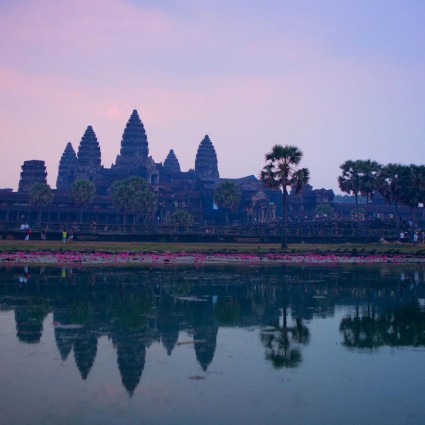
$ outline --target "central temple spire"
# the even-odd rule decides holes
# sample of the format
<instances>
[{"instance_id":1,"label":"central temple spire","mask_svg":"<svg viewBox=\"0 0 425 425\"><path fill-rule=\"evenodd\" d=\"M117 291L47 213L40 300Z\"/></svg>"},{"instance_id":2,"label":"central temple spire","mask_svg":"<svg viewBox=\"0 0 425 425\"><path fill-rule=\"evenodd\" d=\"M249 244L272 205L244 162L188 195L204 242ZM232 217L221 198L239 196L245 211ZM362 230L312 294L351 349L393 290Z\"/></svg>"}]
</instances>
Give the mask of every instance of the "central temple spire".
<instances>
[{"instance_id":1,"label":"central temple spire","mask_svg":"<svg viewBox=\"0 0 425 425\"><path fill-rule=\"evenodd\" d=\"M146 162L149 153L147 135L143 124L138 114L137 110L133 110L125 128L122 138L121 145L120 155L117 156L116 161L116 166L137 165L143 164Z\"/></svg>"}]
</instances>

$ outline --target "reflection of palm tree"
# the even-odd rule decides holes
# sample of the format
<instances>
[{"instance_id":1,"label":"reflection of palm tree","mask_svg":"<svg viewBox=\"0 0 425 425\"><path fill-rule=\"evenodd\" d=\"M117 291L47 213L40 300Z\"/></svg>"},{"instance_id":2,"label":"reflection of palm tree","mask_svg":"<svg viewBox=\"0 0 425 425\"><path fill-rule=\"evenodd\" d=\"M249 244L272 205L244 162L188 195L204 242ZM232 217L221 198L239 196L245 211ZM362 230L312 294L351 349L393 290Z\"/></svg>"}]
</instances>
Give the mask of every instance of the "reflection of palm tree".
<instances>
[{"instance_id":1,"label":"reflection of palm tree","mask_svg":"<svg viewBox=\"0 0 425 425\"><path fill-rule=\"evenodd\" d=\"M379 323L370 317L357 317L347 317L342 319L340 326L340 330L343 334L344 342L343 344L348 347L368 348L371 349L383 345L382 336L379 328Z\"/></svg>"},{"instance_id":2,"label":"reflection of palm tree","mask_svg":"<svg viewBox=\"0 0 425 425\"><path fill-rule=\"evenodd\" d=\"M214 309L214 312L220 326L232 326L236 325L239 319L240 315L240 306L239 302L235 299L231 298L220 298Z\"/></svg>"},{"instance_id":3,"label":"reflection of palm tree","mask_svg":"<svg viewBox=\"0 0 425 425\"><path fill-rule=\"evenodd\" d=\"M310 335L309 329L303 324L301 318L296 318L295 325L290 328L287 324L287 306L283 305L281 323L283 324L271 329L264 329L261 333L261 340L266 349L266 359L271 361L274 368L278 369L283 368L294 368L299 366L302 360L300 345L305 345L309 343Z\"/></svg>"},{"instance_id":4,"label":"reflection of palm tree","mask_svg":"<svg viewBox=\"0 0 425 425\"><path fill-rule=\"evenodd\" d=\"M357 313L355 317L348 316L342 319L340 325L340 331L343 335L343 344L350 348L367 348L371 349L382 346L425 346L425 314L419 310L418 304L415 302L411 304L403 307L388 308L384 314L378 315L369 312L361 318Z\"/></svg>"},{"instance_id":5,"label":"reflection of palm tree","mask_svg":"<svg viewBox=\"0 0 425 425\"><path fill-rule=\"evenodd\" d=\"M307 327L301 324L301 319L300 324L293 327L279 328L272 331L268 331L266 330L261 333L261 340L266 349L266 359L271 361L275 369L284 368L295 368L301 363L302 359L300 344L307 344L309 340L309 332Z\"/></svg>"},{"instance_id":6,"label":"reflection of palm tree","mask_svg":"<svg viewBox=\"0 0 425 425\"><path fill-rule=\"evenodd\" d=\"M113 306L114 314L123 326L129 329L137 329L144 326L146 320L146 316L151 310L153 306L153 297L151 291L146 290L135 293L127 294L123 294L120 298L115 301Z\"/></svg>"},{"instance_id":7,"label":"reflection of palm tree","mask_svg":"<svg viewBox=\"0 0 425 425\"><path fill-rule=\"evenodd\" d=\"M79 324L83 325L87 323L91 320L93 313L93 308L90 304L87 299L81 298L74 301L70 302L67 308L67 312L69 316L70 323Z\"/></svg>"}]
</instances>

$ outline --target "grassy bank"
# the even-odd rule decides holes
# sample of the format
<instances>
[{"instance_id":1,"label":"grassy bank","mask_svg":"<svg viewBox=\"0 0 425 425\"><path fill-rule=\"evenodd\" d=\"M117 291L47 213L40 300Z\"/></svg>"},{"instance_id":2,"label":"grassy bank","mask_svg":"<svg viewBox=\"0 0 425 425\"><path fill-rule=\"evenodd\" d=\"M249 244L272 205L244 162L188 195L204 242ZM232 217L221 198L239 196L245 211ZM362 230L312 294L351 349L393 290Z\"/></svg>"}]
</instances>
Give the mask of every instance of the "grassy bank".
<instances>
[{"instance_id":1,"label":"grassy bank","mask_svg":"<svg viewBox=\"0 0 425 425\"><path fill-rule=\"evenodd\" d=\"M279 244L254 244L232 243L195 243L131 242L98 242L88 241L80 242L76 241L63 244L59 241L43 241L1 240L0 245L0 252L32 251L61 252L69 251L82 252L104 252L109 253L132 252L176 252L199 253L262 253L281 252ZM345 244L290 244L285 252L298 253L310 253L357 254L402 254L420 256L425 256L425 245L421 244L417 246L410 244L391 243L385 244L374 243L366 244L356 244L349 243Z\"/></svg>"}]
</instances>

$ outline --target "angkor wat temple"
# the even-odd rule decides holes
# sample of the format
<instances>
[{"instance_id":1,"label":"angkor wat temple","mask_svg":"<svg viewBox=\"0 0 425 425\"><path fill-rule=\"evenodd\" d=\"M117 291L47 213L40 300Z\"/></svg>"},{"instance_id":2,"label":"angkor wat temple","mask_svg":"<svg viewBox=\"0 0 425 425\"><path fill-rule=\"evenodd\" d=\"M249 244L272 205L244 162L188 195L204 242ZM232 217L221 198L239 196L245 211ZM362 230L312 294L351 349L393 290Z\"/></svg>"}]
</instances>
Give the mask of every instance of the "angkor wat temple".
<instances>
[{"instance_id":1,"label":"angkor wat temple","mask_svg":"<svg viewBox=\"0 0 425 425\"><path fill-rule=\"evenodd\" d=\"M154 222L167 224L173 211L184 210L192 215L194 224L205 225L223 222L224 213L213 204L213 193L219 183L226 180L234 182L241 189L241 203L239 209L231 214L231 222L244 223L264 223L277 221L282 212L280 191L266 189L254 175L233 179L220 178L217 155L211 139L206 134L200 143L195 157L194 168L187 171L182 171L176 153L171 149L163 162L156 162L149 154L149 145L145 127L135 109L129 119L123 133L120 150L114 162L109 169L102 164L101 147L92 126L88 126L76 151L71 143L67 144L59 161L57 181L52 205L42 211L42 221L46 223L71 223L79 219L79 210L73 202L70 192L73 182L79 179L85 179L93 182L96 187L96 200L86 208L83 217L83 223L95 222L100 225L119 225L122 221L121 214L114 208L109 192L112 183L132 176L139 176L145 179L157 195L158 202ZM36 223L37 211L29 202L29 190L33 184L39 182L46 183L47 173L45 162L41 160L30 160L23 163L17 193L9 189L0 189L0 223ZM300 196L291 196L290 201L290 214L311 214L317 204L332 202L333 192L325 189L314 190L308 185Z\"/></svg>"}]
</instances>

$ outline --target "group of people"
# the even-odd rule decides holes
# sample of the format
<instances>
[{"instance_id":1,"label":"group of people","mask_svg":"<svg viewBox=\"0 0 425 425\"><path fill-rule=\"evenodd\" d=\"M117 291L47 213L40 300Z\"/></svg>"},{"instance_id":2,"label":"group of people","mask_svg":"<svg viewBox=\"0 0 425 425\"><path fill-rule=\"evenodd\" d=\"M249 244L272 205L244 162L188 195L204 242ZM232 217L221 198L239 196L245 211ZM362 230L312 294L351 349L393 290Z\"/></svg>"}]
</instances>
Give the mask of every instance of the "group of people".
<instances>
[{"instance_id":1,"label":"group of people","mask_svg":"<svg viewBox=\"0 0 425 425\"><path fill-rule=\"evenodd\" d=\"M425 245L425 231L422 231L422 233L419 229L412 231L412 236L411 240L415 246L420 242ZM400 233L400 242L403 243L409 240L409 233L404 231L405 230L401 230Z\"/></svg>"},{"instance_id":2,"label":"group of people","mask_svg":"<svg viewBox=\"0 0 425 425\"><path fill-rule=\"evenodd\" d=\"M74 229L71 228L69 231L65 230L62 231L62 243L66 243L68 241L73 241L74 237Z\"/></svg>"},{"instance_id":3,"label":"group of people","mask_svg":"<svg viewBox=\"0 0 425 425\"><path fill-rule=\"evenodd\" d=\"M68 241L72 241L74 238L74 230L72 227L69 231L65 230L62 231L62 242L65 243ZM27 241L30 239L31 232L31 228L29 226L24 229L21 230L25 230L25 236L24 240ZM46 240L47 238L47 232L45 228L41 229L40 238L42 240Z\"/></svg>"}]
</instances>

